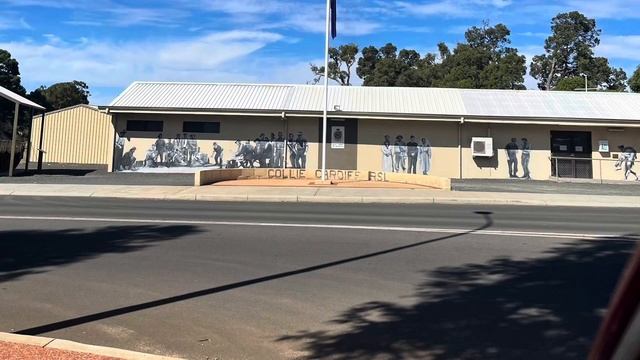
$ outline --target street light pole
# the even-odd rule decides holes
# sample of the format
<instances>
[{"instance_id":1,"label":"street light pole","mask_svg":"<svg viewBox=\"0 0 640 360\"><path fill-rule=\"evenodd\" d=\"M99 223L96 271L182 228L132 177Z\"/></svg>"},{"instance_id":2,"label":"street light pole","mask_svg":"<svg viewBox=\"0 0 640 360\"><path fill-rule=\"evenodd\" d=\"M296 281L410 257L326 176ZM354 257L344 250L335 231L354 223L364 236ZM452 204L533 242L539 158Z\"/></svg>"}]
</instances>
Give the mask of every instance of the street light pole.
<instances>
[{"instance_id":1,"label":"street light pole","mask_svg":"<svg viewBox=\"0 0 640 360\"><path fill-rule=\"evenodd\" d=\"M588 75L583 73L579 74L584 77L585 81L585 92L588 92Z\"/></svg>"}]
</instances>

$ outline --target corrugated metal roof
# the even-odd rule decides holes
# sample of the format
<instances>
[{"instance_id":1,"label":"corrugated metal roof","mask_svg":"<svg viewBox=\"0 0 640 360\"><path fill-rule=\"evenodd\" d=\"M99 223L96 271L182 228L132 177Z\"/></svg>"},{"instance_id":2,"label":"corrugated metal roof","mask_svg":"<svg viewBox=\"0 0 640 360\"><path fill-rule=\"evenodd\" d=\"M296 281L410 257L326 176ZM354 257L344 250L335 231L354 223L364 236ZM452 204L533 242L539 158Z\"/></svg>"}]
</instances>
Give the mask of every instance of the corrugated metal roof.
<instances>
[{"instance_id":1,"label":"corrugated metal roof","mask_svg":"<svg viewBox=\"0 0 640 360\"><path fill-rule=\"evenodd\" d=\"M640 95L628 93L610 92L567 92L545 91L518 91L496 90L466 90L460 90L466 110L466 116L474 116L544 118L599 119L632 120L640 120Z\"/></svg>"},{"instance_id":2,"label":"corrugated metal roof","mask_svg":"<svg viewBox=\"0 0 640 360\"><path fill-rule=\"evenodd\" d=\"M348 87L332 86L329 92L329 109L333 110L334 105L339 105L341 111L352 113L381 114L432 115L464 115L465 111L464 105L459 92L453 89L370 87ZM323 111L323 88L319 86L305 86L292 86L292 95L288 111Z\"/></svg>"},{"instance_id":3,"label":"corrugated metal roof","mask_svg":"<svg viewBox=\"0 0 640 360\"><path fill-rule=\"evenodd\" d=\"M367 87L349 87L331 86L329 93L329 110L333 113L334 106L338 105L342 113L382 116L386 115L431 117L442 116L525 118L616 120L640 121L640 94L599 92L557 92L431 88ZM323 90L321 86L303 85L223 84L205 83L135 82L108 106L113 109L167 109L223 111L227 110L248 111L279 111L307 113L321 112L323 107Z\"/></svg>"},{"instance_id":4,"label":"corrugated metal roof","mask_svg":"<svg viewBox=\"0 0 640 360\"><path fill-rule=\"evenodd\" d=\"M15 103L16 103L40 110L44 110L45 108L7 89L1 86L0 87L0 96Z\"/></svg>"},{"instance_id":5,"label":"corrugated metal roof","mask_svg":"<svg viewBox=\"0 0 640 360\"><path fill-rule=\"evenodd\" d=\"M219 84L193 83L161 83L135 82L108 106L113 107L138 108L165 108L188 109L224 109L247 110L285 110L286 102L291 86L283 85Z\"/></svg>"}]
</instances>

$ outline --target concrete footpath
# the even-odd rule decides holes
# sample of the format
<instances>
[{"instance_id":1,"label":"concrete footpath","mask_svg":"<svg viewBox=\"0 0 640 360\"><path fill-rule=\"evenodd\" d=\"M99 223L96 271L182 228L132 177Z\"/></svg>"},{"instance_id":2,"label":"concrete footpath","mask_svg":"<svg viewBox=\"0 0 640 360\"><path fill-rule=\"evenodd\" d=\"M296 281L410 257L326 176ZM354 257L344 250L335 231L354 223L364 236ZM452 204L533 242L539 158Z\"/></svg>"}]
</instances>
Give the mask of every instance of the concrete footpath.
<instances>
[{"instance_id":1,"label":"concrete footpath","mask_svg":"<svg viewBox=\"0 0 640 360\"><path fill-rule=\"evenodd\" d=\"M640 196L559 194L541 193L483 192L466 191L462 192L422 189L385 189L322 187L270 187L248 186L205 186L201 187L179 186L85 185L73 184L0 184L0 195L25 196L41 196L130 198L172 200L222 201L334 203L391 203L414 204L483 204L508 205L569 206L606 207L626 208L640 208Z\"/></svg>"},{"instance_id":2,"label":"concrete footpath","mask_svg":"<svg viewBox=\"0 0 640 360\"><path fill-rule=\"evenodd\" d=\"M84 344L71 341L45 337L20 335L9 333L0 332L0 358L7 360L14 359L34 359L45 360L52 359L59 360L63 359L68 360L74 359L93 360L115 360L119 359L126 360L179 360L177 358L155 355L113 348Z\"/></svg>"}]
</instances>

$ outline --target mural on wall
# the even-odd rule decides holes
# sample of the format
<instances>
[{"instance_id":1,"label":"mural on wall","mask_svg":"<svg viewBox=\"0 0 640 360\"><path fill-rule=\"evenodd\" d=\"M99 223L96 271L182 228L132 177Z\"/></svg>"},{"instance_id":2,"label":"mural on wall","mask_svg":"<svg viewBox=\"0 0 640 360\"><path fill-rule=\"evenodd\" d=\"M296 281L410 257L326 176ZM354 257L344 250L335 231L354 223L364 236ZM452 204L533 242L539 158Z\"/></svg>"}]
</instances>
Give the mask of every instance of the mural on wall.
<instances>
[{"instance_id":1,"label":"mural on wall","mask_svg":"<svg viewBox=\"0 0 640 360\"><path fill-rule=\"evenodd\" d=\"M203 167L226 168L280 168L285 166L286 159L288 155L289 161L286 165L291 168L306 168L309 145L302 132L298 132L296 136L290 132L286 140L282 132L272 133L268 136L262 133L252 141L250 140L243 141L239 139L235 141L235 149L232 153L231 158L225 160L225 151L222 145L217 141L212 141L212 153L208 154L201 149L195 135L183 134L178 134L172 139L165 139L162 134L158 134L157 138L146 151L143 161L137 161L136 156L136 146L132 147L125 151L126 144L132 140L126 135L126 130L117 134L115 145L114 165L115 171L148 171L175 168L199 168Z\"/></svg>"},{"instance_id":2,"label":"mural on wall","mask_svg":"<svg viewBox=\"0 0 640 360\"><path fill-rule=\"evenodd\" d=\"M619 145L620 154L618 160L615 164L616 171L624 170L624 174L625 180L629 180L631 174L637 182L639 179L636 173L632 168L634 164L637 157L637 152L634 148L629 146Z\"/></svg>"},{"instance_id":3,"label":"mural on wall","mask_svg":"<svg viewBox=\"0 0 640 360\"><path fill-rule=\"evenodd\" d=\"M521 139L521 144L518 144L516 138L511 138L511 140L505 147L507 158L508 169L510 178L521 178L529 180L531 179L529 167L531 152L531 146L526 137ZM518 153L520 153L520 158L523 171L523 176L518 176Z\"/></svg>"},{"instance_id":4,"label":"mural on wall","mask_svg":"<svg viewBox=\"0 0 640 360\"><path fill-rule=\"evenodd\" d=\"M384 139L381 150L382 152L382 168L384 172L404 172L412 174L419 174L428 175L431 169L432 151L430 142L425 138L421 138L419 142L414 135L411 135L405 144L403 135L397 135L393 144L391 144L391 140L389 135L384 135Z\"/></svg>"}]
</instances>

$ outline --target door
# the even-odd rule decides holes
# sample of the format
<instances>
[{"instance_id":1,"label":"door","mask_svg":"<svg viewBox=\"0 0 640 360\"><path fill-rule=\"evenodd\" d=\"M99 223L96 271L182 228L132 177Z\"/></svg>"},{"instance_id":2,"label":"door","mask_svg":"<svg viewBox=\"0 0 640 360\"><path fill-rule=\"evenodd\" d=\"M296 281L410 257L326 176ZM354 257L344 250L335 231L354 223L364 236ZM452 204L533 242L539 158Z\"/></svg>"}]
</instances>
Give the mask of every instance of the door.
<instances>
[{"instance_id":1,"label":"door","mask_svg":"<svg viewBox=\"0 0 640 360\"><path fill-rule=\"evenodd\" d=\"M358 133L358 119L328 119L326 157L327 155L326 169L353 170L357 169L357 155ZM322 118L319 121L319 149L321 149L322 137ZM318 168L322 168L322 151L318 152Z\"/></svg>"},{"instance_id":2,"label":"door","mask_svg":"<svg viewBox=\"0 0 640 360\"><path fill-rule=\"evenodd\" d=\"M551 165L552 167L551 172L553 177L578 178L583 178L587 179L593 177L592 170L592 141L591 132L569 131L551 131L551 152L552 158Z\"/></svg>"}]
</instances>

